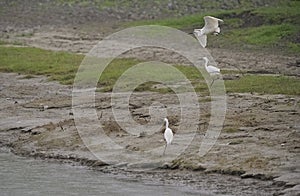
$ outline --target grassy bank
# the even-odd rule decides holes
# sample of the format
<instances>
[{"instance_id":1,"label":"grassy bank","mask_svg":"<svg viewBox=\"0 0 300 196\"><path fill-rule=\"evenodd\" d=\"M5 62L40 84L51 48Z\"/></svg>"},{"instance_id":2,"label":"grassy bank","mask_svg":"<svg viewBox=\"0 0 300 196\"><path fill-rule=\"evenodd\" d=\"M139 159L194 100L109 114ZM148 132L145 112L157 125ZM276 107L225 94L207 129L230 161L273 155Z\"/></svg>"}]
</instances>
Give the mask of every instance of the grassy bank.
<instances>
[{"instance_id":1,"label":"grassy bank","mask_svg":"<svg viewBox=\"0 0 300 196\"><path fill-rule=\"evenodd\" d=\"M27 75L30 77L30 75L44 75L48 76L50 80L56 80L63 84L72 84L78 67L82 60L84 56L82 55L75 55L70 53L64 52L59 52L49 51L41 49L28 47L10 47L0 46L0 71L5 72L14 72Z\"/></svg>"},{"instance_id":2,"label":"grassy bank","mask_svg":"<svg viewBox=\"0 0 300 196\"><path fill-rule=\"evenodd\" d=\"M283 76L260 75L246 75L238 80L233 80L225 81L226 91L229 92L238 92L242 93L251 92L255 92L263 94L283 94L296 95L300 95L300 79L298 78Z\"/></svg>"},{"instance_id":3,"label":"grassy bank","mask_svg":"<svg viewBox=\"0 0 300 196\"><path fill-rule=\"evenodd\" d=\"M28 78L33 77L35 75L44 75L48 76L50 80L56 80L63 84L72 84L78 68L84 56L63 52L56 52L40 49L28 47L12 47L0 46L0 72L14 72L27 75ZM262 75L246 75L237 80L225 81L225 84L227 92L253 92L267 94L281 94L300 95L300 79L298 78L284 76ZM116 81L127 69L140 62L135 59L116 59L107 68L102 75L99 82L102 91L111 91ZM208 88L201 75L195 67L176 65L176 68L185 75L194 86L197 92L207 92ZM139 86L136 90L141 91L145 91L150 90L165 93L170 92L170 89L156 89L153 82L149 82ZM228 74L228 69L223 72Z\"/></svg>"},{"instance_id":4,"label":"grassy bank","mask_svg":"<svg viewBox=\"0 0 300 196\"><path fill-rule=\"evenodd\" d=\"M272 6L247 9L245 7L237 9L218 11L214 11L174 18L168 18L160 20L148 20L133 22L128 24L129 26L142 25L147 25L151 24L168 26L181 29L191 33L194 28L201 28L204 24L203 17L206 15L211 15L223 19L224 23L221 26L221 35L216 38L211 37L208 47L222 47L255 48L271 48L274 50L285 50L286 52L299 53L300 49L300 1L284 1Z\"/></svg>"}]
</instances>

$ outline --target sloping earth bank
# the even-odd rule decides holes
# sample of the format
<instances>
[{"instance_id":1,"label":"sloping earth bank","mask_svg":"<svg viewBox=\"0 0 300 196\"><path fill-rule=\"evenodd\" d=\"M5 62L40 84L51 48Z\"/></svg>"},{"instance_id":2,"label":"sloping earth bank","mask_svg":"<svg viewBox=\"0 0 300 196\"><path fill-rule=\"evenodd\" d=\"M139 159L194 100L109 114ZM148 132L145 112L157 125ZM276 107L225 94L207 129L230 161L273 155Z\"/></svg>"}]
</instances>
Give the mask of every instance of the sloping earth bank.
<instances>
[{"instance_id":1,"label":"sloping earth bank","mask_svg":"<svg viewBox=\"0 0 300 196\"><path fill-rule=\"evenodd\" d=\"M26 79L21 75L13 74L1 74L1 145L10 147L17 154L38 157L46 159L57 159L64 162L72 162L87 165L107 172L134 177L138 176L144 180L148 180L152 177L158 178L166 183L188 184L195 188L203 187L214 190L218 193L240 193L237 195L252 195L254 190L259 190L256 194L276 194L287 191L299 191L299 163L299 97L279 95L228 94L228 110L223 130L214 147L203 157L199 157L195 148L188 149L184 155L158 167L172 170L157 170L145 172L131 172L125 163L119 168L107 166L90 152L83 143L74 122L71 101L71 86L63 86L53 82L47 82L47 78L41 77ZM109 94L99 93L96 97L96 104L97 112L106 135L133 153L142 150L164 145L162 133L158 132L151 135L132 136L124 131L115 123L111 109ZM171 129L178 130L178 115L180 115L180 107L175 95L162 95L155 93L136 93L130 97L130 107L133 118L139 123L144 124L149 120L149 107L154 101L159 102L168 109ZM208 97L200 97L202 116L198 121L199 129L198 137L202 139L206 129L206 123L208 119L210 102L206 101ZM221 183L220 187L212 187L212 183ZM171 147L177 148L179 144L175 142ZM225 190L221 191L223 186L228 186ZM194 143L190 146L199 145L199 143ZM231 180L223 184L225 179ZM210 181L203 180L202 178L210 179ZM94 123L99 123L97 118ZM224 174L220 176L215 173ZM234 176L224 175L229 174Z\"/></svg>"}]
</instances>

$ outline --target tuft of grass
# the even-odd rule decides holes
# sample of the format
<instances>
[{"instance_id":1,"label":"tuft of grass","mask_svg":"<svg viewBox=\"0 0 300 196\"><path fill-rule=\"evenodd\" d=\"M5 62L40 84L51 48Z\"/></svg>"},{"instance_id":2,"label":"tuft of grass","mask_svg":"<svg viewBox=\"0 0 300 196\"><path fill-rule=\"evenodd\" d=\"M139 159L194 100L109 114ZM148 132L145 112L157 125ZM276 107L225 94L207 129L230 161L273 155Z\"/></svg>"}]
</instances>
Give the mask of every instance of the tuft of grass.
<instances>
[{"instance_id":1,"label":"tuft of grass","mask_svg":"<svg viewBox=\"0 0 300 196\"><path fill-rule=\"evenodd\" d=\"M169 93L174 93L174 91L170 88L166 87L160 88L155 87L155 86L160 83L149 81L151 82L146 82L138 86L135 90L136 92L151 91L160 93L164 94Z\"/></svg>"},{"instance_id":2,"label":"tuft of grass","mask_svg":"<svg viewBox=\"0 0 300 196\"><path fill-rule=\"evenodd\" d=\"M24 79L28 79L35 78L35 76L33 75L24 75L26 76L22 77Z\"/></svg>"},{"instance_id":3,"label":"tuft of grass","mask_svg":"<svg viewBox=\"0 0 300 196\"><path fill-rule=\"evenodd\" d=\"M267 158L265 158L261 156L254 156L247 158L244 162L245 165L248 165L248 167L253 168L265 168L267 167L269 163L269 159Z\"/></svg>"},{"instance_id":4,"label":"tuft of grass","mask_svg":"<svg viewBox=\"0 0 300 196\"><path fill-rule=\"evenodd\" d=\"M229 127L230 128L226 128L224 131L227 133L235 133L240 131L236 128L234 127Z\"/></svg>"},{"instance_id":5,"label":"tuft of grass","mask_svg":"<svg viewBox=\"0 0 300 196\"><path fill-rule=\"evenodd\" d=\"M16 37L32 37L34 34L34 32L23 32L21 33L16 35Z\"/></svg>"}]
</instances>

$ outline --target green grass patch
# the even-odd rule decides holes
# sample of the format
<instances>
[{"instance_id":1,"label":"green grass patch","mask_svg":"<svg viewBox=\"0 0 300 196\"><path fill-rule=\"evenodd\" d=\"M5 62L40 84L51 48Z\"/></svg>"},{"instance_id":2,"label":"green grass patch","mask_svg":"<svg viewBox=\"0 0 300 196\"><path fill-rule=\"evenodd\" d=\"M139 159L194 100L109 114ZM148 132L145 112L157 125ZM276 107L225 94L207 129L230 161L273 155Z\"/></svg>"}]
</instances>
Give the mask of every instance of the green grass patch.
<instances>
[{"instance_id":1,"label":"green grass patch","mask_svg":"<svg viewBox=\"0 0 300 196\"><path fill-rule=\"evenodd\" d=\"M290 24L282 24L280 25L267 25L256 27L234 30L231 31L232 40L237 42L241 42L249 44L260 45L260 46L265 45L272 45L270 44L277 45L275 44L280 45L284 43L279 43L289 36L295 35L298 31L299 29L300 28Z\"/></svg>"},{"instance_id":2,"label":"green grass patch","mask_svg":"<svg viewBox=\"0 0 300 196\"><path fill-rule=\"evenodd\" d=\"M295 53L298 53L299 55L300 51L300 43L288 43L288 46L291 51Z\"/></svg>"},{"instance_id":3,"label":"green grass patch","mask_svg":"<svg viewBox=\"0 0 300 196\"><path fill-rule=\"evenodd\" d=\"M34 32L22 32L24 33L17 34L16 37L32 37L34 34Z\"/></svg>"},{"instance_id":4,"label":"green grass patch","mask_svg":"<svg viewBox=\"0 0 300 196\"><path fill-rule=\"evenodd\" d=\"M222 18L223 16L232 15L236 15L236 14L241 12L241 10L227 10L225 11L214 12L206 13L196 14L179 17L168 18L164 19L148 20L141 20L127 23L126 26L130 26L149 25L158 25L167 26L180 29L184 29L201 28L204 24L203 16L209 15ZM237 20L239 19L233 19L231 20L225 21L228 22L227 25L232 24L232 25L236 25L236 23L240 23L241 22Z\"/></svg>"},{"instance_id":5,"label":"green grass patch","mask_svg":"<svg viewBox=\"0 0 300 196\"><path fill-rule=\"evenodd\" d=\"M24 46L25 44L19 41L14 40L16 41L9 41L9 42L4 40L0 40L0 46L3 45L11 45L20 46Z\"/></svg>"},{"instance_id":6,"label":"green grass patch","mask_svg":"<svg viewBox=\"0 0 300 196\"><path fill-rule=\"evenodd\" d=\"M158 85L159 83L155 82L156 80L154 78L158 78L164 81L174 81L177 79L173 76L177 74L175 70L177 70L183 74L191 83L191 85L195 88L197 92L201 92L205 91L208 92L208 89L204 81L202 76L196 68L191 66L174 65L175 69L167 70L167 68L155 66L155 68L147 67L140 69L135 69L133 75L127 76L130 78L126 78L126 83L123 84L125 89L133 84L140 84L135 90L140 92L143 91L152 91L162 93L175 93L170 87ZM137 64L142 62L135 59L116 59L108 66L107 66L100 78L98 85L101 91L105 92L112 91L116 81L118 80L123 73L133 66ZM140 80L135 78L135 75L142 75L146 73L145 78L147 74L151 74L146 77L148 78L153 78L154 81L152 81L141 83ZM178 86L177 91L185 90L182 87ZM180 80L177 81L180 83Z\"/></svg>"},{"instance_id":7,"label":"green grass patch","mask_svg":"<svg viewBox=\"0 0 300 196\"><path fill-rule=\"evenodd\" d=\"M128 58L124 59L116 59L111 62L105 69L101 75L101 76L98 83L98 87L102 89L100 90L106 92L112 91L113 87L115 83L122 74L128 69L136 64L140 63L141 61L131 58Z\"/></svg>"},{"instance_id":8,"label":"green grass patch","mask_svg":"<svg viewBox=\"0 0 300 196\"><path fill-rule=\"evenodd\" d=\"M57 52L34 48L26 47L8 47L0 46L0 71L5 72L15 72L26 75L25 78L30 78L36 75L46 75L52 80L56 80L63 84L72 84L79 66L84 56L65 52ZM279 94L300 95L300 79L298 78L285 76L263 75L246 75L237 80L225 80L226 92L241 92L239 93L253 92L265 94ZM141 62L141 61L131 58L127 59L114 59L104 71L99 80L98 86L101 91L111 91L115 84L115 83L126 70ZM192 84L196 92L200 92L202 94L208 94L208 87L204 80L202 75L197 68L190 66L174 65L174 68L182 73ZM141 83L136 89L136 91L153 91L163 93L173 93L172 88L155 88L157 82L149 82ZM150 72L154 72L158 75L167 72L163 69L155 67L156 70L147 70ZM172 72L163 75L161 76L167 79L174 76ZM135 72L131 77L134 82ZM144 71L142 68L137 71ZM230 70L225 73L231 73Z\"/></svg>"},{"instance_id":9,"label":"green grass patch","mask_svg":"<svg viewBox=\"0 0 300 196\"><path fill-rule=\"evenodd\" d=\"M234 75L236 74L240 74L244 73L240 70L236 69L222 69L221 72L223 75L228 74L226 75L230 74Z\"/></svg>"},{"instance_id":10,"label":"green grass patch","mask_svg":"<svg viewBox=\"0 0 300 196\"><path fill-rule=\"evenodd\" d=\"M253 23L246 24L243 22L250 19L253 17L260 21L254 21L254 23L259 22L270 25L289 24L300 24L299 18L300 14L299 10L300 8L300 1L283 1L272 6L261 7L255 8L249 8L249 6L242 7L238 9L223 10L213 11L204 12L200 14L195 14L178 17L167 18L163 19L145 20L136 21L127 23L128 26L147 25L162 25L182 29L190 28L191 29L196 27L198 28L204 25L203 16L209 15L224 19L224 24L221 26L225 26L227 28L239 28L242 26L250 27Z\"/></svg>"},{"instance_id":11,"label":"green grass patch","mask_svg":"<svg viewBox=\"0 0 300 196\"><path fill-rule=\"evenodd\" d=\"M0 46L3 45L11 45L20 46L24 46L24 43L23 43L19 41L12 41L14 42L10 41L9 42L4 40L0 40Z\"/></svg>"},{"instance_id":12,"label":"green grass patch","mask_svg":"<svg viewBox=\"0 0 300 196\"><path fill-rule=\"evenodd\" d=\"M237 80L231 80L225 81L226 91L229 92L237 92L241 93L254 92L264 94L281 94L296 95L300 95L300 79L298 78L291 77L285 76L278 76L258 75L247 75Z\"/></svg>"},{"instance_id":13,"label":"green grass patch","mask_svg":"<svg viewBox=\"0 0 300 196\"><path fill-rule=\"evenodd\" d=\"M5 45L9 42L3 41L5 40L0 40L0 45Z\"/></svg>"},{"instance_id":14,"label":"green grass patch","mask_svg":"<svg viewBox=\"0 0 300 196\"><path fill-rule=\"evenodd\" d=\"M70 53L64 52L57 52L49 51L41 49L28 47L6 47L0 46L0 71L5 72L16 72L21 74L32 75L44 75L48 76L52 80L57 80L64 84L72 84L77 69L83 58L83 55L75 55Z\"/></svg>"},{"instance_id":15,"label":"green grass patch","mask_svg":"<svg viewBox=\"0 0 300 196\"><path fill-rule=\"evenodd\" d=\"M253 15L254 14L263 18L264 18L265 22L269 24L280 24L284 23L297 24L299 25L300 23L299 19L300 15L300 1L284 1L275 6L265 7L258 8L253 11Z\"/></svg>"}]
</instances>

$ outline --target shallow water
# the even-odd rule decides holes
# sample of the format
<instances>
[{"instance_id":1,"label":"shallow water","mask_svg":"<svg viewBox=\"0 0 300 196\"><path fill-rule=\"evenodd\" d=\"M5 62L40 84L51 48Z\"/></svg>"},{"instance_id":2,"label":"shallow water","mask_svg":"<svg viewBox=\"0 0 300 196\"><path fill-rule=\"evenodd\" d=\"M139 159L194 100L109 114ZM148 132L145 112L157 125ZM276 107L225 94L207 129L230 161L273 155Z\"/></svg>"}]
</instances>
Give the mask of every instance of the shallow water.
<instances>
[{"instance_id":1,"label":"shallow water","mask_svg":"<svg viewBox=\"0 0 300 196\"><path fill-rule=\"evenodd\" d=\"M73 166L64 164L50 163L45 161L28 158L20 157L8 152L0 151L0 189L1 195L26 195L79 195L128 195L132 196L137 195L207 195L213 195L206 192L202 192L195 190L191 190L187 187L180 187L158 184L144 184L141 182L136 182L126 178L119 179L112 176L88 169L84 167Z\"/></svg>"}]
</instances>

